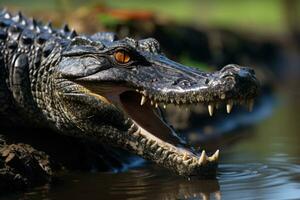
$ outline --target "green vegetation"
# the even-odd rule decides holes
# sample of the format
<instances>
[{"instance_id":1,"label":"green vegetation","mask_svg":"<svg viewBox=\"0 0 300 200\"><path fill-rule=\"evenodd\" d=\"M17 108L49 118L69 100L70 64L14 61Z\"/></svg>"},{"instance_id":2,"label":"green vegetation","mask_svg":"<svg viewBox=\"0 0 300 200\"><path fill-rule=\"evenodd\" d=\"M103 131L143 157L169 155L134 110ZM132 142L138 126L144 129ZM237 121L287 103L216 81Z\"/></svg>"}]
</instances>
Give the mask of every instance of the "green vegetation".
<instances>
[{"instance_id":1,"label":"green vegetation","mask_svg":"<svg viewBox=\"0 0 300 200\"><path fill-rule=\"evenodd\" d=\"M107 14L103 13L104 14L100 14L97 16L100 22L101 23L106 27L110 29L110 28L113 29L120 23L120 22L121 21Z\"/></svg>"},{"instance_id":2,"label":"green vegetation","mask_svg":"<svg viewBox=\"0 0 300 200\"><path fill-rule=\"evenodd\" d=\"M286 29L284 2L283 0L245 0L241 1L235 0L188 0L184 1L180 0L125 0L91 0L81 1L77 0L73 1L69 0L57 0L53 1L47 0L39 1L41 0L1 0L0 6L4 6L11 5L21 7L26 10L43 9L52 10L70 10L75 9L80 6L91 6L96 4L107 5L107 7L146 10L150 10L156 12L159 17L166 17L182 23L193 23L211 26L215 26L241 30L246 31L250 31L274 33L283 33ZM300 2L298 2L296 7L300 7Z\"/></svg>"},{"instance_id":3,"label":"green vegetation","mask_svg":"<svg viewBox=\"0 0 300 200\"><path fill-rule=\"evenodd\" d=\"M199 1L195 0L189 0L185 1L177 0L153 0L149 1L145 0L128 0L124 1L120 0L110 0L105 2L112 7L134 9L153 10L161 15L168 16L179 22L205 24L205 25L239 29L248 30L252 30L264 32L283 32L284 30L285 19L283 7L283 1L277 0L246 0L242 1L232 0L216 0L212 1L208 0L203 0Z\"/></svg>"}]
</instances>

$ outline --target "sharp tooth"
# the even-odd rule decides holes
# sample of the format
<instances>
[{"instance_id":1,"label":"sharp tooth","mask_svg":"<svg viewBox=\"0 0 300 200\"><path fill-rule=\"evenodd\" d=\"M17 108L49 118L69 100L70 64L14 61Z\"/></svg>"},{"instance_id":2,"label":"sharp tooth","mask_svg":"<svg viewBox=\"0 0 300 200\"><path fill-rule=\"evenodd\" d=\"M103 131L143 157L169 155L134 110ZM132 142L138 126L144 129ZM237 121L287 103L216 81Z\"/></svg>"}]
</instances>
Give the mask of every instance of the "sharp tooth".
<instances>
[{"instance_id":1,"label":"sharp tooth","mask_svg":"<svg viewBox=\"0 0 300 200\"><path fill-rule=\"evenodd\" d=\"M223 100L227 97L226 96L224 92L223 95L222 93L220 98Z\"/></svg>"},{"instance_id":2,"label":"sharp tooth","mask_svg":"<svg viewBox=\"0 0 300 200\"><path fill-rule=\"evenodd\" d=\"M141 144L145 145L147 140L144 138L142 139L141 140Z\"/></svg>"},{"instance_id":3,"label":"sharp tooth","mask_svg":"<svg viewBox=\"0 0 300 200\"><path fill-rule=\"evenodd\" d=\"M226 106L227 113L229 114L231 112L233 105L233 101L231 100L229 100Z\"/></svg>"},{"instance_id":4,"label":"sharp tooth","mask_svg":"<svg viewBox=\"0 0 300 200\"><path fill-rule=\"evenodd\" d=\"M205 151L206 150L203 150L199 159L198 162L199 165L204 164L207 162L207 157Z\"/></svg>"},{"instance_id":5,"label":"sharp tooth","mask_svg":"<svg viewBox=\"0 0 300 200\"><path fill-rule=\"evenodd\" d=\"M146 101L146 97L144 96L142 96L140 104L142 106Z\"/></svg>"},{"instance_id":6,"label":"sharp tooth","mask_svg":"<svg viewBox=\"0 0 300 200\"><path fill-rule=\"evenodd\" d=\"M164 109L167 109L165 108L167 107L165 103L163 106Z\"/></svg>"},{"instance_id":7,"label":"sharp tooth","mask_svg":"<svg viewBox=\"0 0 300 200\"><path fill-rule=\"evenodd\" d=\"M147 141L146 145L148 146L152 145L153 141L154 143L155 141L150 139L150 140Z\"/></svg>"},{"instance_id":8,"label":"sharp tooth","mask_svg":"<svg viewBox=\"0 0 300 200\"><path fill-rule=\"evenodd\" d=\"M152 150L153 149L157 147L158 146L156 141L155 143L151 145Z\"/></svg>"},{"instance_id":9,"label":"sharp tooth","mask_svg":"<svg viewBox=\"0 0 300 200\"><path fill-rule=\"evenodd\" d=\"M208 111L210 116L213 116L214 106L213 104L209 104L208 107Z\"/></svg>"},{"instance_id":10,"label":"sharp tooth","mask_svg":"<svg viewBox=\"0 0 300 200\"><path fill-rule=\"evenodd\" d=\"M156 150L156 154L160 155L162 153L163 149L160 147Z\"/></svg>"},{"instance_id":11,"label":"sharp tooth","mask_svg":"<svg viewBox=\"0 0 300 200\"><path fill-rule=\"evenodd\" d=\"M214 193L216 194L214 195L216 200L221 200L222 198L221 193L222 192L218 191Z\"/></svg>"},{"instance_id":12,"label":"sharp tooth","mask_svg":"<svg viewBox=\"0 0 300 200\"><path fill-rule=\"evenodd\" d=\"M155 107L158 108L158 103L155 103Z\"/></svg>"},{"instance_id":13,"label":"sharp tooth","mask_svg":"<svg viewBox=\"0 0 300 200\"><path fill-rule=\"evenodd\" d=\"M187 153L185 152L184 151L183 160L185 160L189 157L187 157Z\"/></svg>"},{"instance_id":14,"label":"sharp tooth","mask_svg":"<svg viewBox=\"0 0 300 200\"><path fill-rule=\"evenodd\" d=\"M248 102L248 108L249 112L252 112L254 104L254 99L250 99Z\"/></svg>"},{"instance_id":15,"label":"sharp tooth","mask_svg":"<svg viewBox=\"0 0 300 200\"><path fill-rule=\"evenodd\" d=\"M205 200L209 200L210 198L210 196L206 193L201 193L202 199Z\"/></svg>"},{"instance_id":16,"label":"sharp tooth","mask_svg":"<svg viewBox=\"0 0 300 200\"><path fill-rule=\"evenodd\" d=\"M151 105L153 105L154 104L152 100L151 101Z\"/></svg>"},{"instance_id":17,"label":"sharp tooth","mask_svg":"<svg viewBox=\"0 0 300 200\"><path fill-rule=\"evenodd\" d=\"M218 150L210 157L209 158L210 161L218 161L219 157L219 150Z\"/></svg>"},{"instance_id":18,"label":"sharp tooth","mask_svg":"<svg viewBox=\"0 0 300 200\"><path fill-rule=\"evenodd\" d=\"M177 156L174 156L173 161L176 162L177 160Z\"/></svg>"},{"instance_id":19,"label":"sharp tooth","mask_svg":"<svg viewBox=\"0 0 300 200\"><path fill-rule=\"evenodd\" d=\"M182 157L181 159L178 155L177 160L177 162L180 163L182 162Z\"/></svg>"}]
</instances>

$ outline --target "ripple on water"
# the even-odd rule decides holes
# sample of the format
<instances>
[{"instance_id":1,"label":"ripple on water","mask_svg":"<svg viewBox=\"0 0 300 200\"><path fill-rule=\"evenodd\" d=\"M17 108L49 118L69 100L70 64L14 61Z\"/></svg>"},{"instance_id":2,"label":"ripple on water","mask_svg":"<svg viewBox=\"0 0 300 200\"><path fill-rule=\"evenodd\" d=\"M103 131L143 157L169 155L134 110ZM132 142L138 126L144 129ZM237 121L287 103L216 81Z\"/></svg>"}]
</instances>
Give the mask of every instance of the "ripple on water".
<instances>
[{"instance_id":1,"label":"ripple on water","mask_svg":"<svg viewBox=\"0 0 300 200\"><path fill-rule=\"evenodd\" d=\"M219 185L217 180L213 180L207 181L196 180L190 181L186 179L181 177L175 176L165 171L157 173L157 170L148 170L135 170L124 174L124 176L119 177L119 181L114 183L110 188L110 196L116 197L121 194L123 195L123 198L130 199L144 199L142 198L150 199L148 198L157 199L183 199L192 197L195 198L202 198L210 195L211 194L219 195Z\"/></svg>"},{"instance_id":2,"label":"ripple on water","mask_svg":"<svg viewBox=\"0 0 300 200\"><path fill-rule=\"evenodd\" d=\"M296 199L300 197L300 165L295 164L297 160L288 157L287 155L278 154L261 163L253 163L245 162L237 164L220 164L218 178L217 180L198 180L194 178L190 181L185 178L174 175L165 170L155 167L155 165L148 165L140 169L130 170L123 173L74 173L68 174L63 177L64 181L62 185L47 185L47 187L41 187L22 195L22 199L63 199L60 197L67 197L74 200L81 199L110 199L207 199L236 199L253 199L254 195L256 199L281 199L292 198ZM11 200L16 198L7 198Z\"/></svg>"},{"instance_id":3,"label":"ripple on water","mask_svg":"<svg viewBox=\"0 0 300 200\"><path fill-rule=\"evenodd\" d=\"M287 155L278 154L270 158L263 163L251 163L229 164L220 164L218 177L222 190L227 191L252 191L273 189L274 190L282 188L286 188L290 186L294 187L295 184L300 185L298 180L294 180L295 177L299 176L300 172L300 165L293 163L293 159L288 157Z\"/></svg>"}]
</instances>

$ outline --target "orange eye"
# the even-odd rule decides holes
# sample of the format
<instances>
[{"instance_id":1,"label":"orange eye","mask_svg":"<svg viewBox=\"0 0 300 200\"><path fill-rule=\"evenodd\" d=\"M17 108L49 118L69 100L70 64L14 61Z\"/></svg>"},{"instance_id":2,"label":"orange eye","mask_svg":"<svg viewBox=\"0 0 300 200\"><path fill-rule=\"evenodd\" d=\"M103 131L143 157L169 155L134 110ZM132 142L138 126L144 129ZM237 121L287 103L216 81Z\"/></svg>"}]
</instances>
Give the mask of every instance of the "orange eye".
<instances>
[{"instance_id":1,"label":"orange eye","mask_svg":"<svg viewBox=\"0 0 300 200\"><path fill-rule=\"evenodd\" d=\"M125 64L129 62L131 58L130 57L128 53L129 52L123 51L125 50L120 50L114 53L114 57L116 60L118 62L122 64Z\"/></svg>"}]
</instances>

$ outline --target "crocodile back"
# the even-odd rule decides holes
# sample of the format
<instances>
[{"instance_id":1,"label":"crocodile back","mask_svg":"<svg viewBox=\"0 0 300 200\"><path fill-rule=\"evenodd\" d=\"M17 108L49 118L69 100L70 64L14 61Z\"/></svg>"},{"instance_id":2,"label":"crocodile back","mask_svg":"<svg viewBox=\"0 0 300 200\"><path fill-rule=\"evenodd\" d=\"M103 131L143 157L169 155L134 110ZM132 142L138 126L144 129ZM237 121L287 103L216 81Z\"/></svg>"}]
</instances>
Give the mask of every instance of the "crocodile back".
<instances>
[{"instance_id":1,"label":"crocodile back","mask_svg":"<svg viewBox=\"0 0 300 200\"><path fill-rule=\"evenodd\" d=\"M54 58L52 52L55 47L64 45L64 43L77 35L75 31L70 31L66 25L61 29L53 29L51 23L45 25L33 19L27 19L20 12L13 16L5 10L0 12L0 106L0 118L1 122L9 120L16 124L27 123L35 120L39 121L43 118L42 107L47 105L41 105L43 98L43 92L49 80L48 78L51 71L49 67Z\"/></svg>"}]
</instances>

